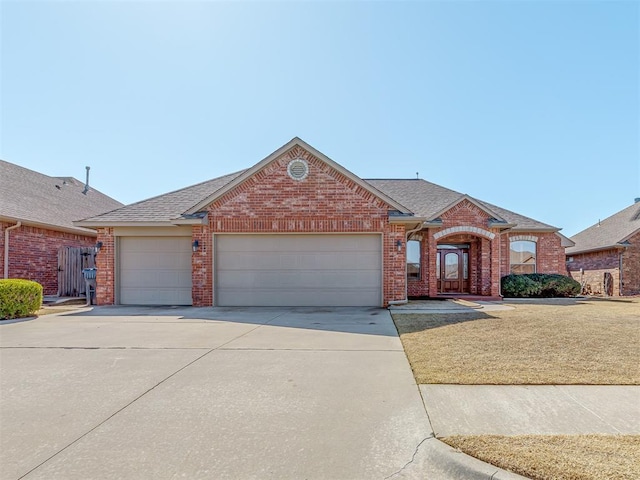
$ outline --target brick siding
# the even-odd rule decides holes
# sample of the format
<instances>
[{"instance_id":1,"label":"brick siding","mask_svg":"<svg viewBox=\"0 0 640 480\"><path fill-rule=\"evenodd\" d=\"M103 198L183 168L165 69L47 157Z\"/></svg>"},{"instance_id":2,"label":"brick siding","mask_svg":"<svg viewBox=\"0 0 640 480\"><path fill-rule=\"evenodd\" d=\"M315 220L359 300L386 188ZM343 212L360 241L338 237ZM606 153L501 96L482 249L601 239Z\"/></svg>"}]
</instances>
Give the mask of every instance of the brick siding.
<instances>
[{"instance_id":1,"label":"brick siding","mask_svg":"<svg viewBox=\"0 0 640 480\"><path fill-rule=\"evenodd\" d=\"M475 295L485 295L498 296L500 289L500 278L510 273L509 243L512 237L535 239L537 246L536 268L538 273L555 273L566 274L564 249L559 236L552 232L507 232L500 234L498 229L488 228L489 215L470 201L464 200L441 215L443 226L424 230L415 237L421 240L421 279L408 279L408 293L409 297L428 296L436 296L438 289L436 271L437 244L469 244L469 293Z\"/></svg>"},{"instance_id":2,"label":"brick siding","mask_svg":"<svg viewBox=\"0 0 640 480\"><path fill-rule=\"evenodd\" d=\"M110 227L98 229L98 241L102 242L102 246L96 257L96 265L97 269L96 276L96 301L97 305L111 305L115 303L115 242L114 229Z\"/></svg>"},{"instance_id":3,"label":"brick siding","mask_svg":"<svg viewBox=\"0 0 640 480\"><path fill-rule=\"evenodd\" d=\"M210 230L216 233L383 233L383 301L385 305L390 301L404 299L406 281L405 264L404 225L389 225L388 211L391 207L367 190L302 148L296 146L271 162L263 169L215 201L208 208ZM210 305L213 297L213 284L210 280L212 274L200 268L194 275L194 285L199 284L199 293L194 298L194 305ZM295 158L302 158L309 164L309 176L301 181L292 180L287 173L288 163ZM402 243L402 249L399 253L396 243L399 239ZM210 261L202 262L203 267L212 265Z\"/></svg>"},{"instance_id":4,"label":"brick siding","mask_svg":"<svg viewBox=\"0 0 640 480\"><path fill-rule=\"evenodd\" d=\"M75 234L25 225L9 231L9 278L21 278L35 281L41 284L45 295L56 295L58 290L58 248L63 247L90 247L95 245L96 240L94 236ZM15 223L0 222L0 276L4 276L4 233L5 229L14 225Z\"/></svg>"},{"instance_id":5,"label":"brick siding","mask_svg":"<svg viewBox=\"0 0 640 480\"><path fill-rule=\"evenodd\" d=\"M568 255L566 265L571 276L585 286L586 291L596 295L606 295L604 288L605 273L611 274L613 278L613 296L619 296L640 295L640 232L629 238L630 245L624 249L611 249L579 254ZM621 286L621 274L620 267L622 263L622 289Z\"/></svg>"},{"instance_id":6,"label":"brick siding","mask_svg":"<svg viewBox=\"0 0 640 480\"><path fill-rule=\"evenodd\" d=\"M622 294L626 296L629 295L640 295L640 231L628 239L630 246L625 249L622 256L623 270L623 279L622 277L623 289Z\"/></svg>"}]
</instances>

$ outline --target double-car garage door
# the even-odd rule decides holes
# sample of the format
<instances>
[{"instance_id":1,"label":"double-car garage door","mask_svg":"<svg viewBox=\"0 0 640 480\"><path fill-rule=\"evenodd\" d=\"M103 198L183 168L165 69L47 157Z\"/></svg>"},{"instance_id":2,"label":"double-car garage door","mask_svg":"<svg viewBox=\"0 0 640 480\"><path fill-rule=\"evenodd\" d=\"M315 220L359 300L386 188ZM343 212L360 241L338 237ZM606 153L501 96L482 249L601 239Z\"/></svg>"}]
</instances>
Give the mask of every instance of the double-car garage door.
<instances>
[{"instance_id":1,"label":"double-car garage door","mask_svg":"<svg viewBox=\"0 0 640 480\"><path fill-rule=\"evenodd\" d=\"M215 304L222 306L380 306L382 273L381 236L360 234L294 235L257 235L217 235L215 246Z\"/></svg>"},{"instance_id":2,"label":"double-car garage door","mask_svg":"<svg viewBox=\"0 0 640 480\"><path fill-rule=\"evenodd\" d=\"M361 234L302 234L256 235L221 234L215 236L214 259L214 300L216 306L381 306L382 268L381 235ZM119 304L191 305L191 237L120 237L119 242Z\"/></svg>"}]
</instances>

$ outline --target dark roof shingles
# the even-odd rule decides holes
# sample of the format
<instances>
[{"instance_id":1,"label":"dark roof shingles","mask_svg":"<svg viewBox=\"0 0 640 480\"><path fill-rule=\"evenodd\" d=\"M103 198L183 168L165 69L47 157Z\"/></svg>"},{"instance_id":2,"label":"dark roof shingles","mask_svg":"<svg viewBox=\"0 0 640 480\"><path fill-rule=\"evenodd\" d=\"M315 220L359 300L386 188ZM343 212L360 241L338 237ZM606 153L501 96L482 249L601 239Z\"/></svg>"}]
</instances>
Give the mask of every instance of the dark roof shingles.
<instances>
[{"instance_id":1,"label":"dark roof shingles","mask_svg":"<svg viewBox=\"0 0 640 480\"><path fill-rule=\"evenodd\" d=\"M90 231L73 225L73 221L78 219L112 210L122 206L123 204L104 194L90 187L86 194L82 193L84 189L84 183L72 177L51 177L5 161L0 159L0 216L7 217L23 221L63 228Z\"/></svg>"},{"instance_id":2,"label":"dark roof shingles","mask_svg":"<svg viewBox=\"0 0 640 480\"><path fill-rule=\"evenodd\" d=\"M121 222L166 222L180 217L183 213L227 184L241 174L243 170L171 192L134 203L112 211L85 219L88 221L107 224Z\"/></svg>"},{"instance_id":3,"label":"dark roof shingles","mask_svg":"<svg viewBox=\"0 0 640 480\"><path fill-rule=\"evenodd\" d=\"M421 179L371 179L366 181L378 189L413 211L418 216L430 218L464 197L462 193L457 192ZM474 198L474 201L498 215L510 224L515 224L514 230L558 230L557 228L522 215Z\"/></svg>"},{"instance_id":4,"label":"dark roof shingles","mask_svg":"<svg viewBox=\"0 0 640 480\"><path fill-rule=\"evenodd\" d=\"M617 213L582 231L571 237L571 240L575 242L575 246L566 249L566 253L570 254L601 249L610 248L615 246L640 229L640 202L633 204Z\"/></svg>"},{"instance_id":5,"label":"dark roof shingles","mask_svg":"<svg viewBox=\"0 0 640 480\"><path fill-rule=\"evenodd\" d=\"M85 219L91 222L107 224L121 222L166 222L180 217L184 212L226 185L244 172L244 170L145 200L99 215ZM408 208L417 216L429 218L464 196L460 193L420 179L370 179L365 181L373 187ZM517 224L516 229L556 229L548 225L499 207L473 199L479 204L496 213L508 222Z\"/></svg>"}]
</instances>

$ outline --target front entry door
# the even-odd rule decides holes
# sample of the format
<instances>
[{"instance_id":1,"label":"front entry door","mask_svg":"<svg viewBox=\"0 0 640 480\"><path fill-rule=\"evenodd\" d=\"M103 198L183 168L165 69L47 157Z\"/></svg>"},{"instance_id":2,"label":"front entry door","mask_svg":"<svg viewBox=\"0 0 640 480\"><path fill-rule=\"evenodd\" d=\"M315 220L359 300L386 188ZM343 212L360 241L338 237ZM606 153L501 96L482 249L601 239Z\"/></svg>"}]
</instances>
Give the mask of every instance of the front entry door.
<instances>
[{"instance_id":1,"label":"front entry door","mask_svg":"<svg viewBox=\"0 0 640 480\"><path fill-rule=\"evenodd\" d=\"M469 287L468 248L462 248L455 246L439 246L438 249L437 265L438 293L469 293Z\"/></svg>"}]
</instances>

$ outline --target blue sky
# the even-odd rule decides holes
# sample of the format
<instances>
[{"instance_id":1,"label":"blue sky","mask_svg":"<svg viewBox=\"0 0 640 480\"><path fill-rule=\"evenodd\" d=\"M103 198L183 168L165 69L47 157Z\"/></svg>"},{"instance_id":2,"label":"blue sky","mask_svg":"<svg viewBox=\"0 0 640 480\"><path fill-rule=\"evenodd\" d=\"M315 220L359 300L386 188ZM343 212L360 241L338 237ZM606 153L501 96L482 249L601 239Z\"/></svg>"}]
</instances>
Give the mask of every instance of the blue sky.
<instances>
[{"instance_id":1,"label":"blue sky","mask_svg":"<svg viewBox=\"0 0 640 480\"><path fill-rule=\"evenodd\" d=\"M249 167L297 135L362 178L422 178L556 226L569 236L630 205L640 192L640 1L517 1L289 2L1 1L1 75L0 158L49 175L84 177L85 165L91 165L91 185L126 204Z\"/></svg>"}]
</instances>

